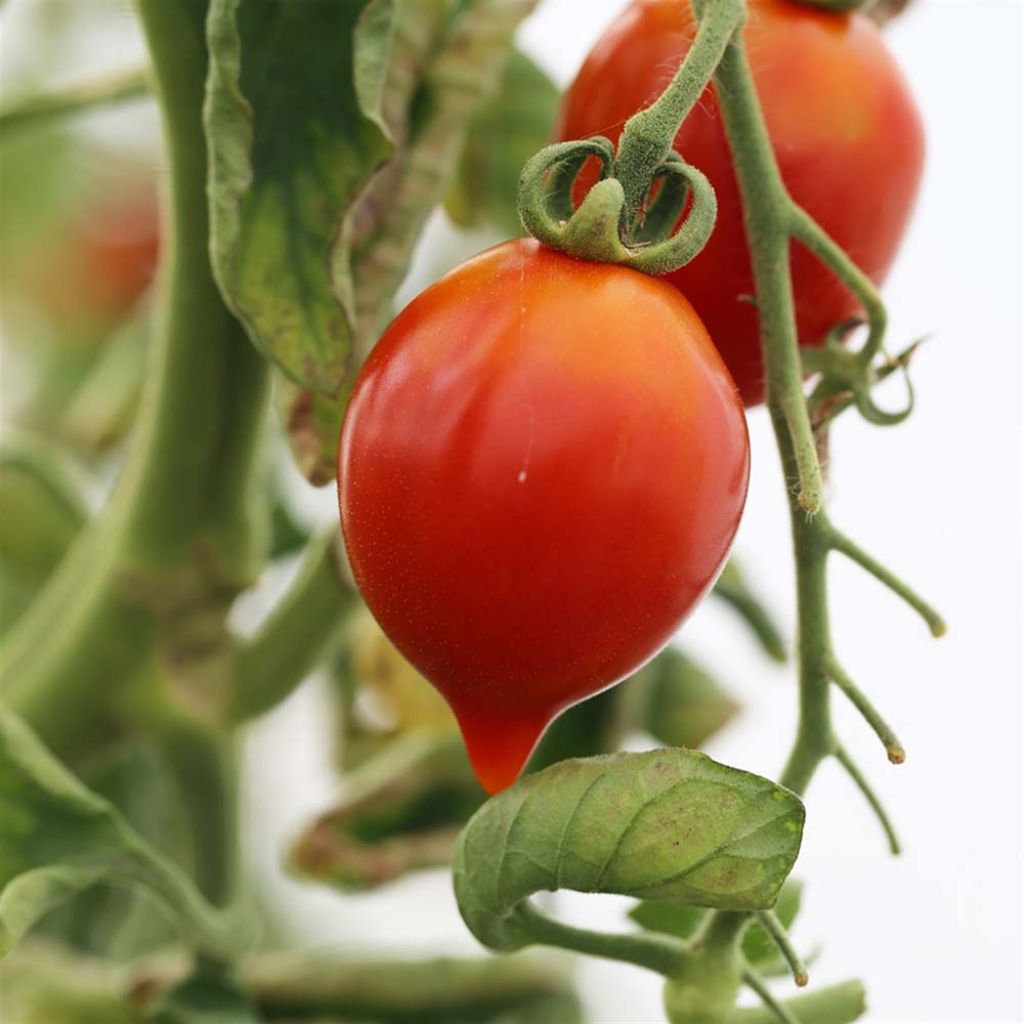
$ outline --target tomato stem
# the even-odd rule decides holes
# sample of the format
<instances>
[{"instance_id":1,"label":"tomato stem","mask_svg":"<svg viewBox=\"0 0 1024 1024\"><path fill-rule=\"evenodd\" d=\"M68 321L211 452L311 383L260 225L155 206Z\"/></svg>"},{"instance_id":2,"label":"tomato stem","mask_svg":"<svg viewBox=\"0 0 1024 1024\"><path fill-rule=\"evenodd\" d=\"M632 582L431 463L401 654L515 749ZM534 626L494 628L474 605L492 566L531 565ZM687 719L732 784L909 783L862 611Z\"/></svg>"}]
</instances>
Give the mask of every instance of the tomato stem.
<instances>
[{"instance_id":1,"label":"tomato stem","mask_svg":"<svg viewBox=\"0 0 1024 1024\"><path fill-rule=\"evenodd\" d=\"M616 155L608 139L596 138L547 148L527 165L520 185L520 207L525 225L544 243L582 257L636 265L630 243L658 235L677 213L679 182L666 183L645 212L653 183L671 162L687 167L671 149L679 127L713 76L740 191L760 319L767 401L786 483L795 558L800 698L797 734L779 782L804 795L820 765L833 756L851 777L879 819L894 854L900 851L894 828L874 791L834 734L831 707L832 684L844 692L881 739L893 764L906 756L893 730L841 667L832 650L828 597L828 558L833 551L845 554L912 606L939 637L946 628L940 616L912 590L835 528L825 511L819 445L830 418L851 403L871 422L884 425L903 421L911 407L892 414L875 407L870 390L878 378L905 366L910 353L877 370L873 364L883 345L888 314L874 284L830 236L792 199L782 178L769 136L740 30L746 18L746 3L735 0L691 0L699 27L693 46L663 97L628 121ZM850 351L839 337L861 321L838 325L824 348L802 361L798 342L790 251L794 240L807 248L845 285L863 308L869 333L861 348ZM714 1001L730 987L693 976L701 940L694 939L667 988L666 1007L672 1020L725 1021L728 1011ZM620 944L621 937L595 936L548 920L531 909L524 927L540 941L659 969L661 953ZM576 210L572 202L572 184L586 160L596 155L602 163L602 178ZM798 984L806 983L806 972L777 919L770 915L762 919L791 964ZM775 1001L759 976L749 971L743 978L777 1020L794 1020L794 1013ZM724 927L736 939L749 915L708 914L704 935ZM803 390L806 370L821 373L821 381L809 402ZM843 0L812 4L837 10L860 6ZM850 993L863 999L859 986Z\"/></svg>"},{"instance_id":2,"label":"tomato stem","mask_svg":"<svg viewBox=\"0 0 1024 1024\"><path fill-rule=\"evenodd\" d=\"M831 657L828 664L829 677L843 692L871 726L884 746L890 762L894 764L902 764L905 760L905 751L896 734L835 659Z\"/></svg>"},{"instance_id":3,"label":"tomato stem","mask_svg":"<svg viewBox=\"0 0 1024 1024\"><path fill-rule=\"evenodd\" d=\"M783 1024L801 1024L801 1018L796 1016L793 1010L775 998L773 994L762 976L752 968L748 967L743 972L743 980L745 985L760 998L764 1005L777 1021Z\"/></svg>"},{"instance_id":4,"label":"tomato stem","mask_svg":"<svg viewBox=\"0 0 1024 1024\"><path fill-rule=\"evenodd\" d=\"M805 964L793 946L785 927L773 911L760 911L757 916L788 964L792 972L797 987L805 987L808 983L808 974Z\"/></svg>"},{"instance_id":5,"label":"tomato stem","mask_svg":"<svg viewBox=\"0 0 1024 1024\"><path fill-rule=\"evenodd\" d=\"M543 914L529 902L525 901L515 909L516 920L537 942L596 956L637 965L669 978L676 976L688 959L688 944L670 936L644 932L613 934L597 932L564 924Z\"/></svg>"},{"instance_id":6,"label":"tomato stem","mask_svg":"<svg viewBox=\"0 0 1024 1024\"><path fill-rule=\"evenodd\" d=\"M945 635L947 628L945 621L939 613L910 587L845 535L834 528L829 531L829 541L832 549L844 555L857 564L899 597L922 617L934 637L939 638Z\"/></svg>"},{"instance_id":7,"label":"tomato stem","mask_svg":"<svg viewBox=\"0 0 1024 1024\"><path fill-rule=\"evenodd\" d=\"M615 177L622 183L625 197L625 217L632 226L639 216L658 169L673 151L674 141L683 123L698 101L720 64L727 49L746 18L746 0L717 0L700 20L697 34L682 64L666 89L653 104L633 115L626 123L620 140L614 168Z\"/></svg>"},{"instance_id":8,"label":"tomato stem","mask_svg":"<svg viewBox=\"0 0 1024 1024\"><path fill-rule=\"evenodd\" d=\"M837 744L833 752L837 761L841 764L864 797L875 814L885 834L889 844L890 852L895 856L900 854L901 850L900 844L892 822L880 800L856 764L845 749Z\"/></svg>"},{"instance_id":9,"label":"tomato stem","mask_svg":"<svg viewBox=\"0 0 1024 1024\"><path fill-rule=\"evenodd\" d=\"M704 175L673 152L674 140L683 122L698 101L743 22L746 9L745 0L719 0L702 22L687 56L667 89L653 104L627 120L616 154L610 142L602 137L556 144L535 155L524 167L519 184L519 212L525 228L544 245L583 260L621 264L651 275L664 275L688 263L704 248L714 226L718 208L714 190ZM590 156L601 159L601 178L575 209L571 193L577 175ZM677 229L678 218L691 198L689 213ZM653 199L648 199L655 185L661 186Z\"/></svg>"}]
</instances>

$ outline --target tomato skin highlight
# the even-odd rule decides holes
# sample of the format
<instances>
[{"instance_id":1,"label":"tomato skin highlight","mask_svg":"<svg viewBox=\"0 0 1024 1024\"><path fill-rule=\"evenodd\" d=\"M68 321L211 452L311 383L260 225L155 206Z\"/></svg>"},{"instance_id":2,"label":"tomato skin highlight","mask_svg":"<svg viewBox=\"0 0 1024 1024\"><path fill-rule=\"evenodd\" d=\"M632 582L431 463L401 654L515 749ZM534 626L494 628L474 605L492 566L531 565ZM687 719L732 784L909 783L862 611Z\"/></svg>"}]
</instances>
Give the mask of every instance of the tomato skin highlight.
<instances>
[{"instance_id":1,"label":"tomato skin highlight","mask_svg":"<svg viewBox=\"0 0 1024 1024\"><path fill-rule=\"evenodd\" d=\"M523 239L498 246L463 265L420 295L392 323L368 359L356 383L341 435L338 478L341 519L352 571L368 606L394 644L445 696L457 716L479 778L491 793L512 783L544 729L560 711L628 676L664 646L723 566L743 509L749 475L749 450L743 406L719 355L689 303L671 285L621 267L584 263Z\"/></svg>"},{"instance_id":2,"label":"tomato skin highlight","mask_svg":"<svg viewBox=\"0 0 1024 1024\"><path fill-rule=\"evenodd\" d=\"M911 215L923 168L924 138L920 116L906 82L875 25L863 15L830 13L786 0L751 0L744 40L781 175L795 201L807 210L877 284L885 280ZM707 90L676 136L675 149L708 176L718 195L719 217L709 244L691 263L667 276L693 304L723 356L748 406L764 401L764 385L752 271L746 245L741 200L713 85ZM660 96L689 48L696 30L689 4L680 0L635 0L595 45L567 94L555 133L560 140L602 134L617 142L627 118ZM861 312L855 299L808 251L793 243L792 262L798 333L801 345L820 346L831 327ZM579 201L597 178L592 165L581 176L575 197Z\"/></svg>"}]
</instances>

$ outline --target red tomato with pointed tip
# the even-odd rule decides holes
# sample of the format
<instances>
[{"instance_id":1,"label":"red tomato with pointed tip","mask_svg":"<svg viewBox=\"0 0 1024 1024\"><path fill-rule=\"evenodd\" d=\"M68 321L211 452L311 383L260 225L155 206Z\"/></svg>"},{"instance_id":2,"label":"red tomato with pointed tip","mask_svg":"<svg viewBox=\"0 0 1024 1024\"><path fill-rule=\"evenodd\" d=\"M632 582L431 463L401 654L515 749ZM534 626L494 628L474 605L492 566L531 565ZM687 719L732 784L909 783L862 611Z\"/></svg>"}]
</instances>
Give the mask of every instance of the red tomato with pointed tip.
<instances>
[{"instance_id":1,"label":"red tomato with pointed tip","mask_svg":"<svg viewBox=\"0 0 1024 1024\"><path fill-rule=\"evenodd\" d=\"M784 180L796 202L805 208L877 283L885 279L907 225L921 178L924 144L920 117L905 81L875 25L863 15L829 13L786 0L751 0L745 41L771 140ZM708 245L690 264L667 276L690 300L708 328L748 405L763 401L764 386L753 277L747 251L740 198L714 88L710 86L677 135L675 148L710 179L719 199L718 221ZM690 47L696 28L686 0L634 0L591 52L566 97L556 133L563 140L601 134L617 142L625 121L660 95ZM802 345L821 345L831 327L859 313L858 303L813 256L794 243L792 263L799 339ZM597 178L593 166L580 179L578 199Z\"/></svg>"},{"instance_id":2,"label":"red tomato with pointed tip","mask_svg":"<svg viewBox=\"0 0 1024 1024\"><path fill-rule=\"evenodd\" d=\"M338 480L342 523L353 574L371 611L395 645L443 693L455 712L480 781L492 793L513 782L546 726L560 711L631 674L663 646L712 583L727 556L746 499L749 463L746 423L738 393L706 331L687 301L667 283L621 267L581 262L524 240L504 244L469 261L420 295L390 325L357 379L342 431Z\"/></svg>"}]
</instances>

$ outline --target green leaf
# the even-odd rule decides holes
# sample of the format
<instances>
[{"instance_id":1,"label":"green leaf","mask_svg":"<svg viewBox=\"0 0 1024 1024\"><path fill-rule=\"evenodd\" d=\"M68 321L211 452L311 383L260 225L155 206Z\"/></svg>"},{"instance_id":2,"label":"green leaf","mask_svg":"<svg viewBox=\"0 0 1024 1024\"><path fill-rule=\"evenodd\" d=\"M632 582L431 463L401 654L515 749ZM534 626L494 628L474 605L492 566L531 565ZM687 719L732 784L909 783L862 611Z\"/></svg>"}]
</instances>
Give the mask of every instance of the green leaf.
<instances>
[{"instance_id":1,"label":"green leaf","mask_svg":"<svg viewBox=\"0 0 1024 1024\"><path fill-rule=\"evenodd\" d=\"M88 790L44 748L32 732L12 714L0 712L0 957L10 950L38 919L66 899L96 882L142 887L172 915L184 937L199 947L221 955L232 951L238 940L234 926L206 904L186 877L164 857L151 849L129 826L110 803Z\"/></svg>"},{"instance_id":2,"label":"green leaf","mask_svg":"<svg viewBox=\"0 0 1024 1024\"><path fill-rule=\"evenodd\" d=\"M211 228L214 269L225 298L246 326L255 344L297 384L333 396L343 388L355 354L363 357L402 277L426 216L445 192L467 123L494 84L513 30L536 0L474 0L448 20L443 0L303 0L212 0L208 34L211 59L205 120L210 154ZM427 112L413 125L413 111Z\"/></svg>"},{"instance_id":3,"label":"green leaf","mask_svg":"<svg viewBox=\"0 0 1024 1024\"><path fill-rule=\"evenodd\" d=\"M669 746L699 747L729 722L739 710L739 706L704 668L676 649L667 648L637 675L636 685L647 687L639 724L660 742Z\"/></svg>"},{"instance_id":4,"label":"green leaf","mask_svg":"<svg viewBox=\"0 0 1024 1024\"><path fill-rule=\"evenodd\" d=\"M535 775L527 776L485 804L463 832L455 855L454 884L460 910L471 931L487 947L507 951L530 944L531 934L519 906L535 892L565 888L586 892L613 893L688 905L736 910L764 909L773 905L799 851L805 812L799 798L768 780L717 763L696 751L663 750L563 762Z\"/></svg>"},{"instance_id":5,"label":"green leaf","mask_svg":"<svg viewBox=\"0 0 1024 1024\"><path fill-rule=\"evenodd\" d=\"M516 50L506 66L496 93L477 114L460 157L455 182L445 201L447 213L460 226L468 227L489 224L510 235L518 235L522 231L517 208L518 175L526 161L551 141L551 133L560 97L559 89L534 62Z\"/></svg>"},{"instance_id":6,"label":"green leaf","mask_svg":"<svg viewBox=\"0 0 1024 1024\"><path fill-rule=\"evenodd\" d=\"M70 468L59 452L40 441L23 439L7 443L0 451L0 634L18 618L47 580L86 521L86 511Z\"/></svg>"},{"instance_id":7,"label":"green leaf","mask_svg":"<svg viewBox=\"0 0 1024 1024\"><path fill-rule=\"evenodd\" d=\"M379 127L366 118L357 99L354 78L354 32L367 1L212 0L208 21L210 64L204 118L210 155L211 247L215 274L226 300L246 327L255 345L296 381L327 393L338 390L352 359L351 328L333 287L332 262L337 259L344 272L346 251L335 254L343 218L391 150Z\"/></svg>"},{"instance_id":8,"label":"green leaf","mask_svg":"<svg viewBox=\"0 0 1024 1024\"><path fill-rule=\"evenodd\" d=\"M281 388L277 403L301 470L315 484L333 480L339 429L355 368L369 352L393 311L392 304L426 220L448 190L470 121L497 84L516 27L537 0L468 0L454 8L440 0L370 0L356 24L350 86L360 120L380 138L380 157L343 204L329 204L330 215L314 223L329 229L310 239L306 219L262 224L272 243L258 253L262 263L287 241L289 252L327 252L329 282L316 279L300 296L289 280L295 272L282 265L261 277L253 298L262 310L277 305L294 329L273 334L247 319L257 341L299 386ZM223 186L214 188L223 210L214 209L215 249L229 254L238 249L238 185L229 187L235 179L252 192L259 183L253 171L245 181L249 144L233 147L231 135L212 146L225 153ZM306 305L322 307L337 334L325 346L335 358L329 367L301 324ZM219 268L222 286L242 315L246 309L232 275ZM286 362L276 350L283 339L295 351ZM257 108L251 119L259 131L261 111ZM216 257L218 268L229 267L226 258ZM211 136L219 125L208 115ZM211 85L211 98L225 93ZM244 6L256 0L230 0ZM225 51L230 72L231 49Z\"/></svg>"},{"instance_id":9,"label":"green leaf","mask_svg":"<svg viewBox=\"0 0 1024 1024\"><path fill-rule=\"evenodd\" d=\"M389 142L398 146L407 135L413 99L419 86L419 78L444 21L447 9L447 0L370 0L358 25L355 38L354 79L356 92L361 110L379 129Z\"/></svg>"},{"instance_id":10,"label":"green leaf","mask_svg":"<svg viewBox=\"0 0 1024 1024\"><path fill-rule=\"evenodd\" d=\"M81 768L79 775L92 792L112 803L132 828L151 846L179 861L187 855L187 845L181 813L170 787L163 763L151 745L137 739L127 739L111 746ZM155 914L149 902L124 889L100 884L82 892L39 923L39 937L51 937L71 948L96 955L124 959L152 951L173 941L174 933L170 923L163 915Z\"/></svg>"}]
</instances>

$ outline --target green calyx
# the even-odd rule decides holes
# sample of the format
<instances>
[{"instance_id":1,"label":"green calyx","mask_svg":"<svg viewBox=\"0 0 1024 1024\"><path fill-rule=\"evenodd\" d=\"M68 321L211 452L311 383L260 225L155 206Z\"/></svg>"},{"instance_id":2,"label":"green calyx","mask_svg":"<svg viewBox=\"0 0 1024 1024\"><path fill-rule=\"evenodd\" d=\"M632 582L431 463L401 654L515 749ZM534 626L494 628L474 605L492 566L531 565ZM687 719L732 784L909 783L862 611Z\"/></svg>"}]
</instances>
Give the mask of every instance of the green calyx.
<instances>
[{"instance_id":1,"label":"green calyx","mask_svg":"<svg viewBox=\"0 0 1024 1024\"><path fill-rule=\"evenodd\" d=\"M637 113L626 123L617 152L610 141L600 136L549 146L525 164L519 184L519 212L525 228L546 246L585 260L620 264L654 275L663 275L684 266L701 251L713 229L717 212L716 194L705 176L673 151L674 140L683 122L708 86L725 51L744 22L746 7L744 0L722 0L709 9L683 63L665 92L649 107ZM594 156L601 163L599 180L576 208L572 192L584 164ZM678 224L688 203L690 208L683 222Z\"/></svg>"},{"instance_id":2,"label":"green calyx","mask_svg":"<svg viewBox=\"0 0 1024 1024\"><path fill-rule=\"evenodd\" d=\"M550 146L526 163L520 182L519 195L520 213L527 230L546 246L584 260L622 264L652 275L662 275L685 265L704 247L713 229L718 208L714 191L705 176L673 153L656 168L654 180L659 188L647 208L638 216L628 217L626 191L620 178L613 176L613 149L608 139L596 138ZM573 208L572 193L578 172L591 155L601 159L602 176L577 208ZM691 194L694 199L691 210L678 231L673 230Z\"/></svg>"}]
</instances>

